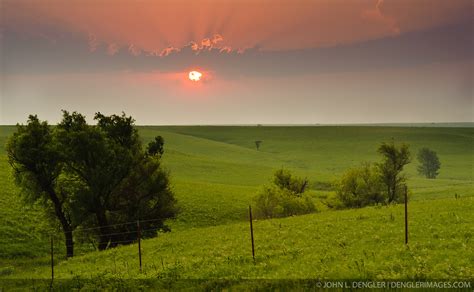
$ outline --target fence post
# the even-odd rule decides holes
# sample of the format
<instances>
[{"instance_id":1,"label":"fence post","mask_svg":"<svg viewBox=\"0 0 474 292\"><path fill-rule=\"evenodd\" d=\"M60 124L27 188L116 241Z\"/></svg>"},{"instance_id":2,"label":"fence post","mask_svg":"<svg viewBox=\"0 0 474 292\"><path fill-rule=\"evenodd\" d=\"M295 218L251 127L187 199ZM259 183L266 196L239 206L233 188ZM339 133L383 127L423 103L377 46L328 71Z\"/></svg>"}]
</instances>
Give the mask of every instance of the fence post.
<instances>
[{"instance_id":1,"label":"fence post","mask_svg":"<svg viewBox=\"0 0 474 292\"><path fill-rule=\"evenodd\" d=\"M249 206L249 213L250 229L251 235L252 253L253 260L255 263L255 253L254 242L253 227L252 210L250 204Z\"/></svg>"},{"instance_id":2,"label":"fence post","mask_svg":"<svg viewBox=\"0 0 474 292\"><path fill-rule=\"evenodd\" d=\"M53 239L53 235L51 235L50 238L50 249L51 267L51 286L52 286L54 279L54 246L53 248L54 243Z\"/></svg>"},{"instance_id":3,"label":"fence post","mask_svg":"<svg viewBox=\"0 0 474 292\"><path fill-rule=\"evenodd\" d=\"M141 247L141 230L139 220L137 220L137 228L138 246L139 264L140 273L142 270L142 264Z\"/></svg>"},{"instance_id":4,"label":"fence post","mask_svg":"<svg viewBox=\"0 0 474 292\"><path fill-rule=\"evenodd\" d=\"M404 195L405 203L404 201L405 207L405 243L407 246L408 242L408 212L407 203L408 199L407 196L408 190L407 192L407 187L405 184L404 189Z\"/></svg>"}]
</instances>

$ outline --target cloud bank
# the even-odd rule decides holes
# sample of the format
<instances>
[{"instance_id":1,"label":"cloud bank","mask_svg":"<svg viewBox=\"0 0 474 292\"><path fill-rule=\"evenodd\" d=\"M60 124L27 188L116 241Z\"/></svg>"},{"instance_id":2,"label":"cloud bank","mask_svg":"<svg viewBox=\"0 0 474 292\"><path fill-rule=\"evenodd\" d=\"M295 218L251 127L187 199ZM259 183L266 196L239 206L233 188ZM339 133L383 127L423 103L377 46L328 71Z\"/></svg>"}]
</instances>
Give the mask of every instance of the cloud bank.
<instances>
[{"instance_id":1,"label":"cloud bank","mask_svg":"<svg viewBox=\"0 0 474 292\"><path fill-rule=\"evenodd\" d=\"M170 0L140 1L117 0L112 4L107 0L71 0L67 1L57 0L40 1L32 0L4 0L2 10L2 28L33 36L38 35L59 42L63 41L64 34L76 34L83 37L91 52L95 52L100 45L110 49L109 53L114 56L120 48L134 55L150 55L167 56L189 46L196 52L217 48L222 52L258 47L265 51L294 50L348 44L446 25L454 22L472 19L472 2L468 0L447 1L438 0L397 1L393 0L328 1L249 0L231 1L209 0L179 1ZM56 28L61 28L61 33L54 32Z\"/></svg>"}]
</instances>

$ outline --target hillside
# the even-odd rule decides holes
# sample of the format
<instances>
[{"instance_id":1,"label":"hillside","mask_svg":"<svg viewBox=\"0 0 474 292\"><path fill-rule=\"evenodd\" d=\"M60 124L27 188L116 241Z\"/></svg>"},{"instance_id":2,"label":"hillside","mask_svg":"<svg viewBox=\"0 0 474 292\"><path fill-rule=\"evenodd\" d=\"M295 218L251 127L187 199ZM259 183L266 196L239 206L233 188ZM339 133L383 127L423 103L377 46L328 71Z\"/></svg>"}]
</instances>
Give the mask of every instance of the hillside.
<instances>
[{"instance_id":1,"label":"hillside","mask_svg":"<svg viewBox=\"0 0 474 292\"><path fill-rule=\"evenodd\" d=\"M173 232L143 242L145 269L139 276L136 269L136 246L124 247L100 253L79 252L86 255L59 264L57 274L59 278L83 277L152 278L252 278L338 278L349 275L355 278L401 278L417 275L421 278L472 278L474 257L469 247L472 243L472 213L474 190L474 128L396 127L240 127L197 126L196 127L138 127L143 141L147 142L157 135L162 135L165 140L164 166L170 171L173 187L181 209L177 219L170 222ZM319 200L332 192L331 183L346 169L366 161L378 161L376 150L378 143L392 139L408 143L413 154L420 148L426 146L438 152L442 165L439 177L432 181L417 175L415 159L407 168L408 182L413 197L410 206L412 242L408 251L403 245L402 206L342 211L325 210ZM56 229L39 209L23 203L19 197L20 190L14 185L4 149L5 140L14 131L14 127L0 127L0 215L0 278L48 278L49 234ZM309 179L311 183L310 193L318 205L320 213L300 217L256 222L257 265L253 265L249 251L247 209L257 191L270 179L273 172L281 166ZM260 150L255 150L255 140L263 141ZM393 262L384 262L383 258L394 258ZM111 271L112 253L116 260ZM455 193L462 199L454 200Z\"/></svg>"},{"instance_id":2,"label":"hillside","mask_svg":"<svg viewBox=\"0 0 474 292\"><path fill-rule=\"evenodd\" d=\"M374 279L420 279L446 279L471 280L474 275L474 252L472 244L474 213L470 212L474 203L472 198L457 199L443 199L426 202L413 202L410 206L410 239L409 248L404 245L403 206L398 206L331 212L281 219L258 221L254 222L256 253L255 265L252 259L248 224L240 223L161 234L158 238L142 242L143 270L139 273L137 244L102 252L93 252L57 265L55 271L59 285L65 286L97 288L120 283L120 287L132 287L128 279L149 279L153 281L140 284L145 286L166 285L186 286L190 283L187 279L195 279L204 288L212 281L247 279ZM8 275L8 279L48 279L51 270L42 266L23 273ZM271 285L293 285L294 283L282 283L269 281ZM223 286L232 285L232 282L226 282Z\"/></svg>"}]
</instances>

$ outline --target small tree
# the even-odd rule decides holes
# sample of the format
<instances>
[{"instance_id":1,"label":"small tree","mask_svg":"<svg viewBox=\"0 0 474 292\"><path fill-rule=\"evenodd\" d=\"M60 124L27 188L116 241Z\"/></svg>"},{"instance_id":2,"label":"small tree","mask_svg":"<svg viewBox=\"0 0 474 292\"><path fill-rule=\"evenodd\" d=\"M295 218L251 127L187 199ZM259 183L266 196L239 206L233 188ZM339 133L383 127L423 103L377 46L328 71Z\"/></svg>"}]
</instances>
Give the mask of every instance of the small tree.
<instances>
[{"instance_id":1,"label":"small tree","mask_svg":"<svg viewBox=\"0 0 474 292\"><path fill-rule=\"evenodd\" d=\"M417 157L419 163L420 163L417 169L419 173L419 174L424 175L426 178L433 179L437 177L441 164L438 157L436 152L428 148L424 147L419 150Z\"/></svg>"},{"instance_id":2,"label":"small tree","mask_svg":"<svg viewBox=\"0 0 474 292\"><path fill-rule=\"evenodd\" d=\"M389 143L382 143L379 147L377 152L383 156L383 162L378 164L381 179L384 184L387 191L387 202L390 203L399 200L405 184L406 178L402 172L405 165L411 162L411 158L408 145L404 144L397 146L393 141Z\"/></svg>"},{"instance_id":3,"label":"small tree","mask_svg":"<svg viewBox=\"0 0 474 292\"><path fill-rule=\"evenodd\" d=\"M256 148L258 151L262 142L261 140L256 140L255 142Z\"/></svg>"}]
</instances>

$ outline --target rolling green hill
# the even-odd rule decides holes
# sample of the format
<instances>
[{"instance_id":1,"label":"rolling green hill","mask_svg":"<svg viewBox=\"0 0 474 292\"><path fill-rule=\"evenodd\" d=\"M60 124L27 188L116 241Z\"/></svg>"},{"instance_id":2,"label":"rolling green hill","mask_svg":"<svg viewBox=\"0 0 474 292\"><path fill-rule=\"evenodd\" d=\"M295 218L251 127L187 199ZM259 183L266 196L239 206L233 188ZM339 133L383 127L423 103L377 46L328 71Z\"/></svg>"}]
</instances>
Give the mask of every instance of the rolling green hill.
<instances>
[{"instance_id":1,"label":"rolling green hill","mask_svg":"<svg viewBox=\"0 0 474 292\"><path fill-rule=\"evenodd\" d=\"M124 247L100 253L91 253L60 264L58 268L58 277L174 278L269 278L306 278L311 277L338 278L404 278L416 275L427 278L473 278L473 253L467 246L472 245L473 221L472 213L474 190L474 128L328 126L324 127L252 126L148 126L139 128L142 139L147 142L157 135L162 135L165 140L164 166L170 171L174 190L181 209L180 215L171 224L172 232L143 242L146 266L145 273L138 275L136 269L135 246ZM310 193L317 202L331 192L330 184L346 169L366 161L379 160L376 150L379 143L390 140L409 143L412 154L422 147L429 147L437 152L442 164L439 177L432 181L417 175L415 159L407 168L408 182L412 192L413 226L413 243L407 251L402 243L401 206L342 211L325 210L320 204L318 214L282 219L256 222L257 262L255 267L249 257L247 209L257 191L269 180L276 169L283 167L309 179L312 188ZM19 197L20 190L13 183L4 148L7 137L14 131L14 127L2 126L0 130L0 215L0 278L48 278L47 259L49 233L56 229L39 209L22 203ZM112 270L111 254L116 255L115 266L129 265L130 269L118 268L119 272ZM263 141L259 152L255 148L255 140ZM454 200L454 194L461 195L461 200ZM383 258L394 258L385 264Z\"/></svg>"}]
</instances>

